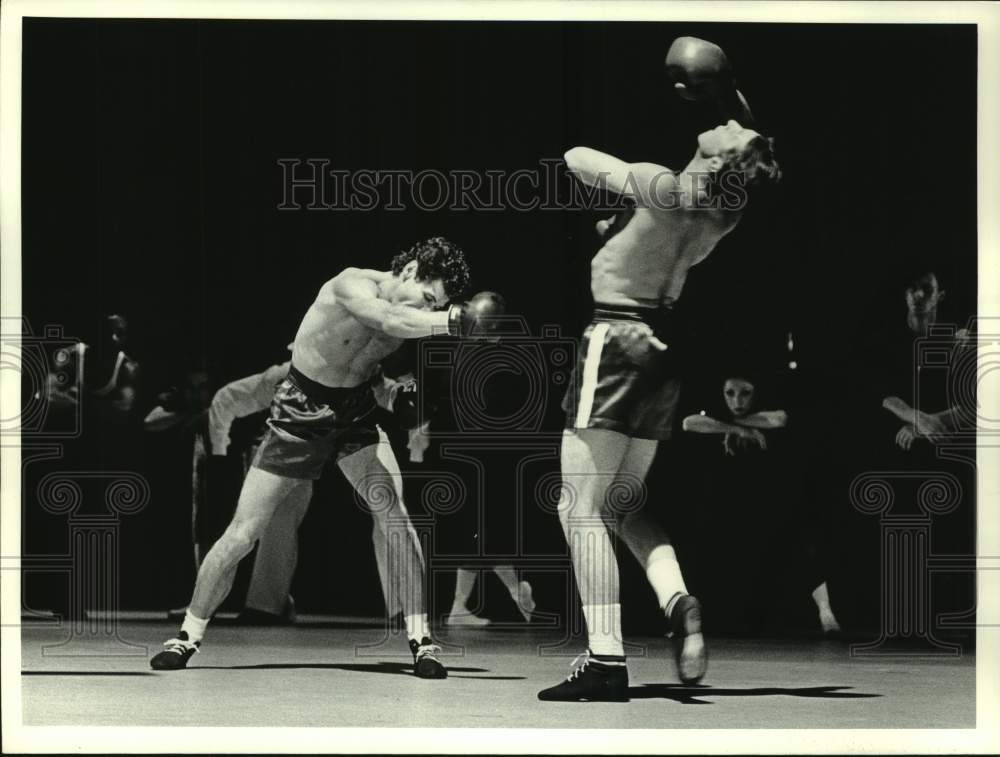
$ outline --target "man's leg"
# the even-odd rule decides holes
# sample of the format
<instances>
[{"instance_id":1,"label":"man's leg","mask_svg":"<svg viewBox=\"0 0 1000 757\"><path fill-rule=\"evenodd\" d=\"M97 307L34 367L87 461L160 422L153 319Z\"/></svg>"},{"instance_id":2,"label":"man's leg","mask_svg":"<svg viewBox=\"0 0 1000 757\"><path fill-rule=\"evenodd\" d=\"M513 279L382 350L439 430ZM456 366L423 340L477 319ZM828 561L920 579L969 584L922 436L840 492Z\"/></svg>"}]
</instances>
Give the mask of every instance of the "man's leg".
<instances>
[{"instance_id":1,"label":"man's leg","mask_svg":"<svg viewBox=\"0 0 1000 757\"><path fill-rule=\"evenodd\" d=\"M229 526L205 557L201 566L190 606L189 613L201 618L209 618L231 590L238 564L252 550L255 543L265 531L277 507L297 492L305 491L307 496L311 495L312 481L284 477L253 467L249 472L242 488L236 512Z\"/></svg>"},{"instance_id":2,"label":"man's leg","mask_svg":"<svg viewBox=\"0 0 1000 757\"><path fill-rule=\"evenodd\" d=\"M617 563L602 512L607 489L620 465L628 443L627 437L616 432L600 429L582 429L575 432L564 432L561 459L563 483L559 509L560 521L569 546L576 580L587 624L591 651L599 655L624 655L620 629L619 581Z\"/></svg>"},{"instance_id":3,"label":"man's leg","mask_svg":"<svg viewBox=\"0 0 1000 757\"><path fill-rule=\"evenodd\" d=\"M404 611L388 570L387 543L384 533L384 524L372 513L373 519L372 540L375 559L386 608L386 619L391 622ZM377 456L390 475L393 488L401 508L405 509L403 502L403 483L402 474L387 435L379 428L379 440Z\"/></svg>"},{"instance_id":4,"label":"man's leg","mask_svg":"<svg viewBox=\"0 0 1000 757\"><path fill-rule=\"evenodd\" d=\"M290 622L291 618L286 616L290 611L290 590L296 569L298 553L298 531L309 507L311 496L311 487L302 487L293 490L276 511L260 539L255 557L252 575L245 603L246 610L263 613L262 617L275 616L274 621L286 620Z\"/></svg>"},{"instance_id":5,"label":"man's leg","mask_svg":"<svg viewBox=\"0 0 1000 757\"><path fill-rule=\"evenodd\" d=\"M386 571L389 576L390 592L394 591L402 607L411 649L414 653L416 674L420 677L443 678L447 676L446 670L434 656L435 648L430 637L430 629L424 597L423 582L424 562L418 538L397 490L390 472L379 456L378 444L372 444L340 460L338 464L345 476L365 502L375 519L386 542Z\"/></svg>"},{"instance_id":6,"label":"man's leg","mask_svg":"<svg viewBox=\"0 0 1000 757\"><path fill-rule=\"evenodd\" d=\"M590 655L585 667L557 686L539 692L539 698L545 700L622 699L626 697L627 679L620 621L618 566L606 526L602 518L602 508L608 487L620 466L628 444L628 437L613 431L601 429L581 429L563 432L561 455L563 484L560 496L559 516L569 548L587 627Z\"/></svg>"},{"instance_id":7,"label":"man's leg","mask_svg":"<svg viewBox=\"0 0 1000 757\"><path fill-rule=\"evenodd\" d=\"M671 623L677 653L678 671L682 681L686 683L695 682L703 677L707 663L707 655L701 630L700 607L695 599L688 594L674 549L667 534L657 521L650 516L645 506L645 479L656 453L658 443L654 440L631 439L614 484L616 497L623 497L627 505L621 515L614 513L617 533L644 569L662 610Z\"/></svg>"},{"instance_id":8,"label":"man's leg","mask_svg":"<svg viewBox=\"0 0 1000 757\"><path fill-rule=\"evenodd\" d=\"M672 601L676 601L678 594L686 591L669 537L657 521L649 515L645 505L635 507L636 503L645 501L645 479L656 453L658 442L654 440L631 439L614 483L614 497L623 499L626 503L621 514L613 513L618 535L645 570L662 608L667 609Z\"/></svg>"},{"instance_id":9,"label":"man's leg","mask_svg":"<svg viewBox=\"0 0 1000 757\"><path fill-rule=\"evenodd\" d=\"M238 564L251 550L266 528L276 508L297 490L305 489L311 492L311 481L283 477L257 468L252 468L245 479L233 520L202 561L192 599L178 638L167 643L167 650L154 657L150 664L156 669L172 669L183 668L200 643L209 619L231 590Z\"/></svg>"}]
</instances>

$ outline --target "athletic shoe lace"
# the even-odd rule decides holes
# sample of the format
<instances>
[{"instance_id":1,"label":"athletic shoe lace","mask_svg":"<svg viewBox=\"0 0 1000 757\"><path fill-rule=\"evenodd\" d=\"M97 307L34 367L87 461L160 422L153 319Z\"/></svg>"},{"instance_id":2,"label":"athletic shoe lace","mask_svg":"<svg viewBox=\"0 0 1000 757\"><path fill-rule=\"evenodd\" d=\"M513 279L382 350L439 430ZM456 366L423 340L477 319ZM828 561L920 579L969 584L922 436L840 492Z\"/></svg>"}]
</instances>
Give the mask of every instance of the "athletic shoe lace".
<instances>
[{"instance_id":1,"label":"athletic shoe lace","mask_svg":"<svg viewBox=\"0 0 1000 757\"><path fill-rule=\"evenodd\" d=\"M173 638L166 641L163 645L167 651L173 652L177 654L183 654L193 649L195 653L200 652L198 645L193 642L177 638Z\"/></svg>"},{"instance_id":2,"label":"athletic shoe lace","mask_svg":"<svg viewBox=\"0 0 1000 757\"><path fill-rule=\"evenodd\" d=\"M442 651L442 649L438 644L419 645L415 656L418 658L428 655L433 655Z\"/></svg>"},{"instance_id":3,"label":"athletic shoe lace","mask_svg":"<svg viewBox=\"0 0 1000 757\"><path fill-rule=\"evenodd\" d=\"M571 664L573 671L567 679L568 681L572 681L579 677L586 669L591 661L589 649L576 657Z\"/></svg>"}]
</instances>

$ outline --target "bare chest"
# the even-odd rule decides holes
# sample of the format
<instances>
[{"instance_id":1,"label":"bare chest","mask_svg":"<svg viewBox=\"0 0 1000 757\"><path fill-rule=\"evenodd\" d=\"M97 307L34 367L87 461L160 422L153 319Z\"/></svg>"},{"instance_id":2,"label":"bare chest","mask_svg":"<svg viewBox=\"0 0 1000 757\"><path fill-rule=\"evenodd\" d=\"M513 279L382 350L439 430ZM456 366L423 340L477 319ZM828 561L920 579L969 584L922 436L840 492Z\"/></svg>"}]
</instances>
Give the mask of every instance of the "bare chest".
<instances>
[{"instance_id":1,"label":"bare chest","mask_svg":"<svg viewBox=\"0 0 1000 757\"><path fill-rule=\"evenodd\" d=\"M303 321L296 338L293 362L314 379L331 386L356 385L370 376L376 364L384 357L397 349L402 341L364 325L343 308L335 304L314 306Z\"/></svg>"}]
</instances>

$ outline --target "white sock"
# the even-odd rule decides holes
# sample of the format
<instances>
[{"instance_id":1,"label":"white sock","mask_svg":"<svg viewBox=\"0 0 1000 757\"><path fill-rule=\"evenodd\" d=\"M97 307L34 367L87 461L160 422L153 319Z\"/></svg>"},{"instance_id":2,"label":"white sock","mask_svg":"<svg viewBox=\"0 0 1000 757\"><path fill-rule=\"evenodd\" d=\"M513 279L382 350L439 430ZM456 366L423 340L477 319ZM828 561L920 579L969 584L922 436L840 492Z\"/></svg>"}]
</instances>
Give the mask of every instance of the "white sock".
<instances>
[{"instance_id":1,"label":"white sock","mask_svg":"<svg viewBox=\"0 0 1000 757\"><path fill-rule=\"evenodd\" d=\"M652 550L647 558L646 575L656 595L660 607L666 612L671 601L677 594L688 594L674 549L671 545L660 545Z\"/></svg>"},{"instance_id":2,"label":"white sock","mask_svg":"<svg viewBox=\"0 0 1000 757\"><path fill-rule=\"evenodd\" d=\"M203 639L209 620L196 617L188 610L186 613L181 629L182 632L186 632L189 640L193 642L199 642Z\"/></svg>"},{"instance_id":3,"label":"white sock","mask_svg":"<svg viewBox=\"0 0 1000 757\"><path fill-rule=\"evenodd\" d=\"M595 655L608 656L624 656L624 652L621 628L621 611L619 603L596 605L584 605L583 610L587 625L589 648Z\"/></svg>"},{"instance_id":4,"label":"white sock","mask_svg":"<svg viewBox=\"0 0 1000 757\"><path fill-rule=\"evenodd\" d=\"M414 639L419 643L426 637L430 637L428 616L425 612L424 614L410 615L405 616L405 625L407 629L408 638Z\"/></svg>"}]
</instances>

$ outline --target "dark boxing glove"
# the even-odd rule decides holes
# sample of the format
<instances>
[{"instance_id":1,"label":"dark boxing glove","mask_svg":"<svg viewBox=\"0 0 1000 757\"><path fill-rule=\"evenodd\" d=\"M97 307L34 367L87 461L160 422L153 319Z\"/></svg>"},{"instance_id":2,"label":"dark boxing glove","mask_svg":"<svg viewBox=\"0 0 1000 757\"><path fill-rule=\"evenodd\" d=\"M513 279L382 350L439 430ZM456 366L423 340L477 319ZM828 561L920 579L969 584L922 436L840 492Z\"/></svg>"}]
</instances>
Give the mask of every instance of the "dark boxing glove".
<instances>
[{"instance_id":1,"label":"dark boxing glove","mask_svg":"<svg viewBox=\"0 0 1000 757\"><path fill-rule=\"evenodd\" d=\"M692 37L679 37L671 44L666 57L665 63L669 76L673 80L676 92L686 100L715 100L735 90L735 85L732 68L725 54L720 47L710 42Z\"/></svg>"},{"instance_id":2,"label":"dark boxing glove","mask_svg":"<svg viewBox=\"0 0 1000 757\"><path fill-rule=\"evenodd\" d=\"M495 335L499 328L500 318L505 312L505 302L501 295L493 292L481 292L473 297L468 303L456 303L450 307L448 313L448 333L453 336L470 337L482 337L487 338Z\"/></svg>"}]
</instances>

